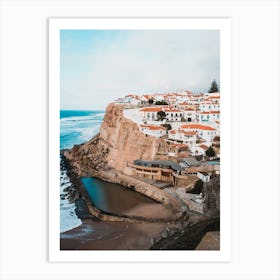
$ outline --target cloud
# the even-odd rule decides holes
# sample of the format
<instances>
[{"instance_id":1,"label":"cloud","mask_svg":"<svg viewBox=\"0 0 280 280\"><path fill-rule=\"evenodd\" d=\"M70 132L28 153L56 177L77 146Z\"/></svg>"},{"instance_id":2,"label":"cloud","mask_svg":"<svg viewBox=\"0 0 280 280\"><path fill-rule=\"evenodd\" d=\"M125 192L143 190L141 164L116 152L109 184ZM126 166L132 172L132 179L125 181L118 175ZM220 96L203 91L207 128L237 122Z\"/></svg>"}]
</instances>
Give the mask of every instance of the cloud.
<instances>
[{"instance_id":1,"label":"cloud","mask_svg":"<svg viewBox=\"0 0 280 280\"><path fill-rule=\"evenodd\" d=\"M204 91L208 89L211 82L214 78L219 82L219 31L195 31L180 30L176 31L117 31L110 36L94 37L94 32L88 34L87 46L85 49L85 42L79 42L78 47L71 49L71 37L67 39L66 49L62 51L61 90L61 107L94 108L106 107L107 103L118 97L123 96L130 92L142 94L146 93L172 91L183 89L198 91Z\"/></svg>"}]
</instances>

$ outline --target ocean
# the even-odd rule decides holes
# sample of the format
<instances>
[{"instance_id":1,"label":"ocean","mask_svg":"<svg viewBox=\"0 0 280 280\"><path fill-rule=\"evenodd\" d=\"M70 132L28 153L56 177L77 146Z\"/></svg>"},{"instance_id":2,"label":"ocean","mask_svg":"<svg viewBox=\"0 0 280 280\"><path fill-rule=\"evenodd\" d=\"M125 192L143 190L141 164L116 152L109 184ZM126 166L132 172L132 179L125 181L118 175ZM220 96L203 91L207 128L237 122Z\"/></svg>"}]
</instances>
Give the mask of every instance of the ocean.
<instances>
[{"instance_id":1,"label":"ocean","mask_svg":"<svg viewBox=\"0 0 280 280\"><path fill-rule=\"evenodd\" d=\"M96 135L99 131L100 126L102 122L105 111L96 111L60 110L60 149L67 149L71 148L76 144L80 144L86 142ZM67 175L65 168L61 167L60 174L60 232L64 232L74 228L78 226L82 223L80 219L76 216L75 209L75 205L69 202L67 198L67 192L64 190L72 185L69 178Z\"/></svg>"}]
</instances>

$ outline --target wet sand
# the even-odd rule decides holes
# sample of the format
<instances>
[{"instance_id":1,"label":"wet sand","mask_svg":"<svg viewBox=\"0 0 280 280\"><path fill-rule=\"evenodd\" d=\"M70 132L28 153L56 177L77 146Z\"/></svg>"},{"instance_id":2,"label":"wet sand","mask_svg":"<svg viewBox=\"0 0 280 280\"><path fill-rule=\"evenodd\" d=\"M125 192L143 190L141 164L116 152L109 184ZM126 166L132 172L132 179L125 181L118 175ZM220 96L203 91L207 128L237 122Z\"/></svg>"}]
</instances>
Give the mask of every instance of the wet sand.
<instances>
[{"instance_id":1,"label":"wet sand","mask_svg":"<svg viewBox=\"0 0 280 280\"><path fill-rule=\"evenodd\" d=\"M151 218L170 218L174 215L172 211L161 204L160 203L146 204L142 203L144 204L139 204L136 206L124 212L124 214L129 215L135 216L139 216Z\"/></svg>"},{"instance_id":2,"label":"wet sand","mask_svg":"<svg viewBox=\"0 0 280 280\"><path fill-rule=\"evenodd\" d=\"M89 220L84 220L82 225L65 233L61 233L60 238L60 249L63 250L146 250L150 248L152 244L152 238L160 235L162 231L166 228L165 224L150 223L140 224L109 222L102 222L94 221L87 219Z\"/></svg>"},{"instance_id":3,"label":"wet sand","mask_svg":"<svg viewBox=\"0 0 280 280\"><path fill-rule=\"evenodd\" d=\"M160 236L162 232L168 227L168 223L138 223L138 224L119 222L110 222L96 221L92 219L84 219L82 225L69 231L60 234L60 249L63 250L148 250L152 245L152 238L156 238ZM172 211L158 203L148 204L142 203L124 212L128 215L134 215L155 218L167 218L173 215Z\"/></svg>"}]
</instances>

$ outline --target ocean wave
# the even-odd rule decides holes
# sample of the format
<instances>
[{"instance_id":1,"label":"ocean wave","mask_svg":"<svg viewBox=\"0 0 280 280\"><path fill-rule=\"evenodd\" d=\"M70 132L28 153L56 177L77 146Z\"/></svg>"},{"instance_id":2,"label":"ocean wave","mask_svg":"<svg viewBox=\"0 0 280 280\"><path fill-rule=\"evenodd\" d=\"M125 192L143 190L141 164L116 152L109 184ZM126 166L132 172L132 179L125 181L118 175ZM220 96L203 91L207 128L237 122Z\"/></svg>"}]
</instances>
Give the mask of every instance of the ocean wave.
<instances>
[{"instance_id":1,"label":"ocean wave","mask_svg":"<svg viewBox=\"0 0 280 280\"><path fill-rule=\"evenodd\" d=\"M68 195L67 191L64 189L71 186L70 178L67 175L66 170L61 170L60 173L60 233L70 230L79 226L83 223L82 222L77 216L75 212L76 207L74 203L70 203L70 202L67 197Z\"/></svg>"},{"instance_id":2,"label":"ocean wave","mask_svg":"<svg viewBox=\"0 0 280 280\"><path fill-rule=\"evenodd\" d=\"M103 113L98 113L92 114L93 116L102 117L105 115L105 112L101 112Z\"/></svg>"},{"instance_id":3,"label":"ocean wave","mask_svg":"<svg viewBox=\"0 0 280 280\"><path fill-rule=\"evenodd\" d=\"M97 115L91 115L89 116L78 116L64 117L60 119L60 122L66 122L81 121L92 120L96 119L93 117Z\"/></svg>"},{"instance_id":4,"label":"ocean wave","mask_svg":"<svg viewBox=\"0 0 280 280\"><path fill-rule=\"evenodd\" d=\"M73 116L73 114L67 117L62 117L60 120L60 149L71 149L74 145L84 143L88 141L98 133L105 112L99 112L97 113L91 113L85 116ZM79 226L83 223L77 216L75 212L75 204L69 202L67 198L68 194L65 190L67 187L71 187L71 183L69 178L67 175L66 170L62 168L60 175L60 233L65 232Z\"/></svg>"}]
</instances>

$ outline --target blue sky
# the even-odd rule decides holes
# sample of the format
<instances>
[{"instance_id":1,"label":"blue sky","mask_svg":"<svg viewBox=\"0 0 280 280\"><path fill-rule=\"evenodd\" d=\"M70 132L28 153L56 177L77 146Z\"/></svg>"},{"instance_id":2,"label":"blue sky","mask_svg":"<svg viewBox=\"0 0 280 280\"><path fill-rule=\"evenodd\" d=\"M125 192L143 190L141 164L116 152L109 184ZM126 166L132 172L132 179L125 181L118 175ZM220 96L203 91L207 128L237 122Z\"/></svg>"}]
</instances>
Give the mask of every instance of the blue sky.
<instances>
[{"instance_id":1,"label":"blue sky","mask_svg":"<svg viewBox=\"0 0 280 280\"><path fill-rule=\"evenodd\" d=\"M131 93L140 94L183 90L200 91L207 91L213 79L219 83L219 66L220 62L219 31L211 30L174 30L168 31L160 30L61 30L60 35L61 70L61 109L105 109L107 104L116 98Z\"/></svg>"}]
</instances>

